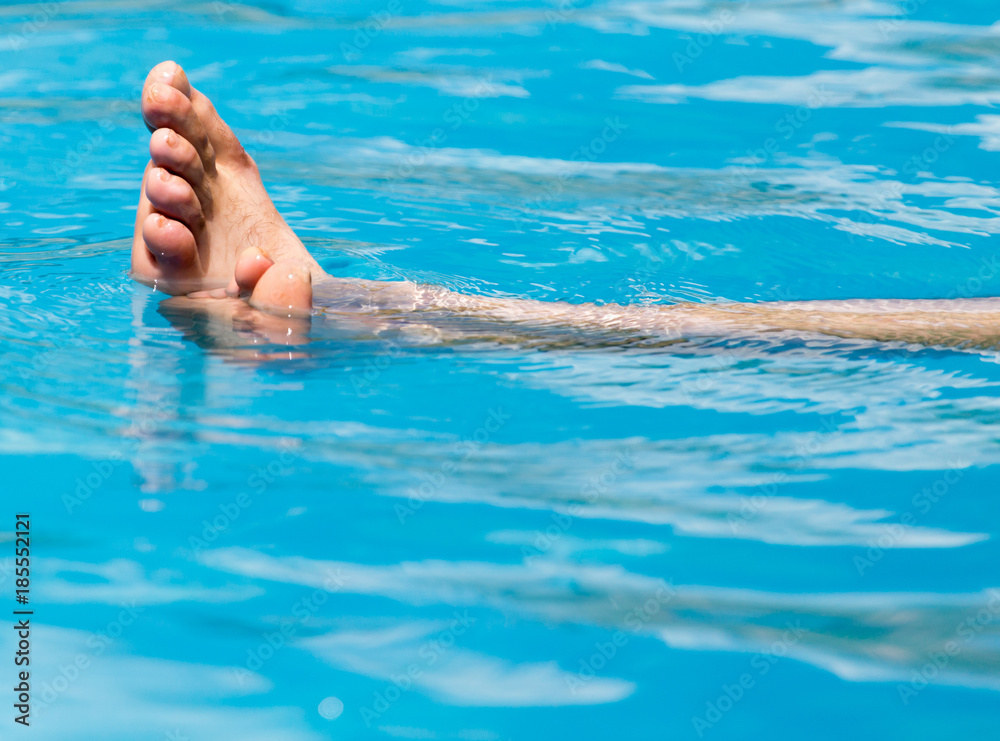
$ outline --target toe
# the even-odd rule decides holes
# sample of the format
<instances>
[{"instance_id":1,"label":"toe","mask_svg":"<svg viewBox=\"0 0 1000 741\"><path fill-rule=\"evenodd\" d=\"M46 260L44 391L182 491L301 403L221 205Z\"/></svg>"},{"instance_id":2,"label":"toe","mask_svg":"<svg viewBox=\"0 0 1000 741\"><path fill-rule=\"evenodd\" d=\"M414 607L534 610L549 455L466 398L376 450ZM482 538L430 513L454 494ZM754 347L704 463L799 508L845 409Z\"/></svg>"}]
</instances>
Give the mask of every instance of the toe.
<instances>
[{"instance_id":1,"label":"toe","mask_svg":"<svg viewBox=\"0 0 1000 741\"><path fill-rule=\"evenodd\" d=\"M198 153L206 171L214 171L214 151L208 137L204 126L188 98L174 88L161 83L153 83L144 91L142 101L142 113L145 121L151 130L166 128L172 129L191 144Z\"/></svg>"},{"instance_id":2,"label":"toe","mask_svg":"<svg viewBox=\"0 0 1000 741\"><path fill-rule=\"evenodd\" d=\"M167 216L180 221L194 231L200 230L204 224L204 217L200 202L191 185L184 179L172 174L163 168L153 167L147 174L145 181L145 193L150 202L157 211Z\"/></svg>"},{"instance_id":3,"label":"toe","mask_svg":"<svg viewBox=\"0 0 1000 741\"><path fill-rule=\"evenodd\" d=\"M194 187L200 187L204 180L205 172L201 158L193 145L174 131L168 128L155 130L150 140L150 153L153 163L157 166L165 169L189 182Z\"/></svg>"},{"instance_id":4,"label":"toe","mask_svg":"<svg viewBox=\"0 0 1000 741\"><path fill-rule=\"evenodd\" d=\"M165 271L172 269L182 269L193 265L197 258L197 248L193 233L183 224L158 213L152 213L143 221L142 236L147 248L159 267ZM166 272L163 277L169 278Z\"/></svg>"},{"instance_id":5,"label":"toe","mask_svg":"<svg viewBox=\"0 0 1000 741\"><path fill-rule=\"evenodd\" d=\"M153 212L153 208L145 194L144 186L140 191L140 196L133 236L133 241L131 253L131 275L138 281L147 285L151 285L161 277L159 269L153 256L149 251L142 236L143 225L145 221ZM151 162L147 167L143 177L143 184L152 164Z\"/></svg>"},{"instance_id":6,"label":"toe","mask_svg":"<svg viewBox=\"0 0 1000 741\"><path fill-rule=\"evenodd\" d=\"M186 74L180 65L172 61L166 61L158 64L150 71L143 86L144 90L154 83L160 83L168 85L175 88L185 96L190 97L191 93L191 88Z\"/></svg>"},{"instance_id":7,"label":"toe","mask_svg":"<svg viewBox=\"0 0 1000 741\"><path fill-rule=\"evenodd\" d=\"M259 248L249 247L241 253L236 264L234 278L236 285L236 296L241 291L253 291L264 274L274 263Z\"/></svg>"},{"instance_id":8,"label":"toe","mask_svg":"<svg viewBox=\"0 0 1000 741\"><path fill-rule=\"evenodd\" d=\"M189 99L207 134L208 139L217 154L240 164L248 164L252 162L234 133L218 114L210 100L191 86L186 74L180 65L172 61L165 61L155 66L148 75L143 87L143 113L148 125L154 127L162 125L175 127L152 120L147 114L147 107L156 108L149 100L151 94L165 95L155 92L159 88L168 87L175 90L183 97ZM197 146L198 140L187 137ZM155 116L155 111L151 111L151 115Z\"/></svg>"},{"instance_id":9,"label":"toe","mask_svg":"<svg viewBox=\"0 0 1000 741\"><path fill-rule=\"evenodd\" d=\"M310 271L305 265L295 262L277 262L260 277L250 299L250 304L256 308L276 315L307 317L312 307L312 288Z\"/></svg>"},{"instance_id":10,"label":"toe","mask_svg":"<svg viewBox=\"0 0 1000 741\"><path fill-rule=\"evenodd\" d=\"M194 108L206 129L209 138L218 156L235 163L242 164L248 164L250 159L244 148L234 133L218 114L211 100L197 90L192 88L191 95L191 101Z\"/></svg>"}]
</instances>

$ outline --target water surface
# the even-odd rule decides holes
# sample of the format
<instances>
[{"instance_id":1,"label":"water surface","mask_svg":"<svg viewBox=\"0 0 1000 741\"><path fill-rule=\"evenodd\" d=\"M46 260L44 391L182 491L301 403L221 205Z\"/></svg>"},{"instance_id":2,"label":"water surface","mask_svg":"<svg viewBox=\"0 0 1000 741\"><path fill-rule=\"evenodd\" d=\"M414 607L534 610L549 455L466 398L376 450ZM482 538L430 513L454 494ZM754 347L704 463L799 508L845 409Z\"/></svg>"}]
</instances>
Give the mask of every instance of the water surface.
<instances>
[{"instance_id":1,"label":"water surface","mask_svg":"<svg viewBox=\"0 0 1000 741\"><path fill-rule=\"evenodd\" d=\"M983 2L408 2L130 3L96 0L0 8L0 218L0 448L5 454L0 539L10 539L16 510L33 513L35 739L300 739L915 738L988 738L1000 731L1000 580L997 575L1000 372L997 353L779 336L642 348L466 343L409 342L320 321L306 352L258 363L247 355L288 353L248 327L172 311L128 277L128 247L148 136L139 119L137 94L148 68L167 57L180 61L253 152L278 206L328 270L343 277L421 280L476 294L585 302L645 303L992 296L998 293L999 34ZM2 590L14 590L7 557Z\"/></svg>"}]
</instances>

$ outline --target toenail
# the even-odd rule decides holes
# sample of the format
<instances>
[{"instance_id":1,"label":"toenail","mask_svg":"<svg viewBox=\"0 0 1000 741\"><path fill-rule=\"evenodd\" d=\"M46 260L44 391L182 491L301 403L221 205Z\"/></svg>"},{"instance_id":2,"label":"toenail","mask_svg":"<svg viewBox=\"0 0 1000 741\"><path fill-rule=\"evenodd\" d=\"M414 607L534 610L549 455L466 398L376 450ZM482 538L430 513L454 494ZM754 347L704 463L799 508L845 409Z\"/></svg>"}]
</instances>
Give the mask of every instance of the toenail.
<instances>
[{"instance_id":1,"label":"toenail","mask_svg":"<svg viewBox=\"0 0 1000 741\"><path fill-rule=\"evenodd\" d=\"M149 96L151 100L159 102L161 100L159 86L156 84L152 84L149 89Z\"/></svg>"},{"instance_id":2,"label":"toenail","mask_svg":"<svg viewBox=\"0 0 1000 741\"><path fill-rule=\"evenodd\" d=\"M168 130L165 136L165 142L169 147L173 147L176 145L176 141L177 137L172 130Z\"/></svg>"},{"instance_id":3,"label":"toenail","mask_svg":"<svg viewBox=\"0 0 1000 741\"><path fill-rule=\"evenodd\" d=\"M158 173L158 177L161 181L166 182L170 179L171 176L169 172L161 168Z\"/></svg>"},{"instance_id":4,"label":"toenail","mask_svg":"<svg viewBox=\"0 0 1000 741\"><path fill-rule=\"evenodd\" d=\"M176 75L177 67L176 63L172 63L160 72L160 77L163 81L167 83L171 83Z\"/></svg>"}]
</instances>

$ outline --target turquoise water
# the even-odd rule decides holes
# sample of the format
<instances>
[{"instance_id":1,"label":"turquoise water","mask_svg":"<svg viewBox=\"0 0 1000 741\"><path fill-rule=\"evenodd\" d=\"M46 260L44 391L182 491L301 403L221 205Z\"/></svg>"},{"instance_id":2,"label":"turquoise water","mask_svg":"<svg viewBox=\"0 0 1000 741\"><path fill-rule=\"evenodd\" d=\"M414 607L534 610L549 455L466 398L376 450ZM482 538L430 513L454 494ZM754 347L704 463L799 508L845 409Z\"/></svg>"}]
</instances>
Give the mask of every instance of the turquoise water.
<instances>
[{"instance_id":1,"label":"turquoise water","mask_svg":"<svg viewBox=\"0 0 1000 741\"><path fill-rule=\"evenodd\" d=\"M160 296L128 280L128 248L147 140L136 97L148 67L175 58L245 140L283 214L337 276L428 281L475 294L618 303L878 297L931 298L998 295L999 33L988 3L958 2L439 2L128 3L97 0L0 8L0 217L0 428L4 605L13 605L13 514L32 513L32 730L13 727L12 692L3 690L3 738L72 739L774 739L991 738L1000 730L1000 613L997 482L1000 469L1000 355L830 339L710 341L657 349L399 342L316 321L310 345L285 360L249 361L250 350L281 353L248 327L226 327L160 307ZM0 635L3 687L14 686L11 630Z\"/></svg>"}]
</instances>

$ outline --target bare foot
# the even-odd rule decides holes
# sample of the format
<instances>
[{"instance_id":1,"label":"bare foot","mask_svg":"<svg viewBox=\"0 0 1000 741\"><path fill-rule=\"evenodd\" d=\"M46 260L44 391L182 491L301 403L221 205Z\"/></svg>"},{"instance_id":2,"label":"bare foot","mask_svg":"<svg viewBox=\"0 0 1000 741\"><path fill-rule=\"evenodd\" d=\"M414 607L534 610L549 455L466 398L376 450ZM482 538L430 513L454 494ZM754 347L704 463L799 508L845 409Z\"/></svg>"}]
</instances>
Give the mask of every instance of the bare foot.
<instances>
[{"instance_id":1,"label":"bare foot","mask_svg":"<svg viewBox=\"0 0 1000 741\"><path fill-rule=\"evenodd\" d=\"M181 66L169 61L157 65L148 75L142 95L142 114L152 133L150 144L151 161L144 175L134 234L132 254L132 274L135 279L171 295L194 294L206 297L233 297L252 292L250 302L264 310L279 313L307 313L312 305L312 280L326 275L277 211L263 185L256 165L228 126L219 117L210 101L191 86Z\"/></svg>"}]
</instances>

